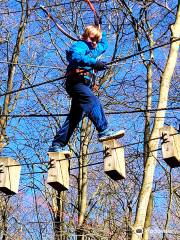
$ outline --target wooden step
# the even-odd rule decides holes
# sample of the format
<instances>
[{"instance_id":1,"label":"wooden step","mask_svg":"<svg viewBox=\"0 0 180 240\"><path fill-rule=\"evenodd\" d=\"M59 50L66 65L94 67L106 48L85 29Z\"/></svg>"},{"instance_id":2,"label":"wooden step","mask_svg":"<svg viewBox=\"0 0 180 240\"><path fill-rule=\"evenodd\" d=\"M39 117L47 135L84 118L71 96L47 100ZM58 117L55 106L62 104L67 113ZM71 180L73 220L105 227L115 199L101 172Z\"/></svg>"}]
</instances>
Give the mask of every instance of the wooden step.
<instances>
[{"instance_id":1,"label":"wooden step","mask_svg":"<svg viewBox=\"0 0 180 240\"><path fill-rule=\"evenodd\" d=\"M113 139L114 140L103 141L104 159L104 170L105 172L111 179L116 180L120 180L125 178L126 177L125 164L124 151L124 147L119 144L117 140Z\"/></svg>"},{"instance_id":2,"label":"wooden step","mask_svg":"<svg viewBox=\"0 0 180 240\"><path fill-rule=\"evenodd\" d=\"M47 183L55 189L55 190L60 191L64 191L69 189L69 169L70 165L69 163L69 159L71 156L71 152L67 151L65 152L48 152L49 158L48 175L47 179Z\"/></svg>"}]
</instances>

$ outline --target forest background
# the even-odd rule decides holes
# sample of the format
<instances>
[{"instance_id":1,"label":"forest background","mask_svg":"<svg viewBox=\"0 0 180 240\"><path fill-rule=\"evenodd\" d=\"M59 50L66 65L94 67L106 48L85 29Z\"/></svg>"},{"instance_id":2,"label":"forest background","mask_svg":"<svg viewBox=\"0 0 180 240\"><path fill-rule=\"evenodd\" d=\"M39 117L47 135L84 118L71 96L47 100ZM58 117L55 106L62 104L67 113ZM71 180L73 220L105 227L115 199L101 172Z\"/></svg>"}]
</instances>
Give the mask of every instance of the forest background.
<instances>
[{"instance_id":1,"label":"forest background","mask_svg":"<svg viewBox=\"0 0 180 240\"><path fill-rule=\"evenodd\" d=\"M126 239L162 239L177 240L180 236L179 220L180 216L180 195L179 184L180 180L178 169L170 169L162 159L159 129L164 125L169 125L179 129L179 103L180 99L179 84L180 69L178 57L180 32L180 1L174 0L154 0L144 1L106 0L92 1L97 11L103 17L102 29L107 32L109 47L106 52L100 59L109 63L115 61L108 70L99 74L97 80L101 86L97 94L103 104L108 120L115 130L125 129L126 133L121 142L125 147L126 170L126 179L116 182L110 179L103 171L103 155L102 146L97 139L97 133L90 121L84 118L71 139L69 146L73 154L70 164L70 189L65 192L57 192L46 184L48 165L47 150L56 132L64 121L70 106L70 99L64 89L64 77L67 64L66 57L66 50L74 42L60 32L55 25L40 8L40 4L44 5L62 27L76 39L82 34L84 27L94 21L93 13L85 1L81 0L74 1L54 0L49 1L25 0L0 0L0 111L1 115L0 124L1 128L0 140L1 156L11 157L19 162L22 166L19 189L19 193L11 197L1 193L0 216L1 220L0 224L1 238L6 239Z\"/></svg>"}]
</instances>

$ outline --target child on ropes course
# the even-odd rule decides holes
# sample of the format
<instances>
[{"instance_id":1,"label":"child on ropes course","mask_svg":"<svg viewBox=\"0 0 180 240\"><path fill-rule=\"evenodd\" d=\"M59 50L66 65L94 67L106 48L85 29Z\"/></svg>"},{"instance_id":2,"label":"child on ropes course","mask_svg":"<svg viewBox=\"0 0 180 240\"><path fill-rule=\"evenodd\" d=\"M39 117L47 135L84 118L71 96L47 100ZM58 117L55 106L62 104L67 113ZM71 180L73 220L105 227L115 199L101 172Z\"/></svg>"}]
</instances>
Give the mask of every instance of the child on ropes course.
<instances>
[{"instance_id":1,"label":"child on ropes course","mask_svg":"<svg viewBox=\"0 0 180 240\"><path fill-rule=\"evenodd\" d=\"M109 129L108 124L103 109L99 100L93 93L93 85L95 82L95 71L102 71L107 69L107 64L96 59L107 49L107 42L106 35L98 26L94 25L90 25L85 28L85 30L80 40L74 43L67 52L67 59L69 63L68 68L67 66L66 90L72 99L70 112L61 128L59 130L53 140L52 145L49 149L49 152L61 152L66 150L65 146L66 146L74 130L82 119L84 115L90 118L98 131L98 135L99 141L102 141L117 137L117 136L121 137L124 135L124 131L122 130L115 132Z\"/></svg>"}]
</instances>

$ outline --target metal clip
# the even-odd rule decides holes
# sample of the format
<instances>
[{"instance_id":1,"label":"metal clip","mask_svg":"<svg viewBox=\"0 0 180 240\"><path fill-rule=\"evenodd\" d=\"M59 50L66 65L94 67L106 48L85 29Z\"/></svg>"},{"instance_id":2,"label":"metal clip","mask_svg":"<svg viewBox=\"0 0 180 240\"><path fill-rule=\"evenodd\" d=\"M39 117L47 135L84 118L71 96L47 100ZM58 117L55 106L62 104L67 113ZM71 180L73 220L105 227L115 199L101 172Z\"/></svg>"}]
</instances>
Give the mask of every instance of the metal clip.
<instances>
[{"instance_id":1,"label":"metal clip","mask_svg":"<svg viewBox=\"0 0 180 240\"><path fill-rule=\"evenodd\" d=\"M105 158L111 156L110 149L109 147L105 146L104 151L104 156Z\"/></svg>"},{"instance_id":2,"label":"metal clip","mask_svg":"<svg viewBox=\"0 0 180 240\"><path fill-rule=\"evenodd\" d=\"M57 167L56 166L56 160L54 159L50 159L48 166L48 169L53 168Z\"/></svg>"},{"instance_id":3,"label":"metal clip","mask_svg":"<svg viewBox=\"0 0 180 240\"><path fill-rule=\"evenodd\" d=\"M168 137L169 137L167 133L165 132L163 133L162 131L161 141L162 139L162 144L170 142L168 139Z\"/></svg>"},{"instance_id":4,"label":"metal clip","mask_svg":"<svg viewBox=\"0 0 180 240\"><path fill-rule=\"evenodd\" d=\"M5 168L4 164L0 164L0 173L4 173L5 172Z\"/></svg>"}]
</instances>

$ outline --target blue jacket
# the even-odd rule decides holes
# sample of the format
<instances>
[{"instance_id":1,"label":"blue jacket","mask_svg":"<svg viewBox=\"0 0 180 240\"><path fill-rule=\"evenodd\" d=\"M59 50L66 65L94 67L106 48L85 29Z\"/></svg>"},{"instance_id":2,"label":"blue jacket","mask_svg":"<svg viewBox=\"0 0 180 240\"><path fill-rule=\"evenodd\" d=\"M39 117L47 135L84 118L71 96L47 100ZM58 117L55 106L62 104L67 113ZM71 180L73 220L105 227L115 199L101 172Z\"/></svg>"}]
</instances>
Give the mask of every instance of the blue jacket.
<instances>
[{"instance_id":1,"label":"blue jacket","mask_svg":"<svg viewBox=\"0 0 180 240\"><path fill-rule=\"evenodd\" d=\"M104 32L103 31L101 40L100 40L95 48L92 47L91 43L89 43L83 40L80 40L74 43L67 52L67 59L69 62L69 64L67 68L67 72L69 72L73 69L77 68L84 69L92 73L93 71L93 67L95 64L97 60L95 59L98 57L103 53L104 53L107 48L108 44L107 42L106 33Z\"/></svg>"}]
</instances>

